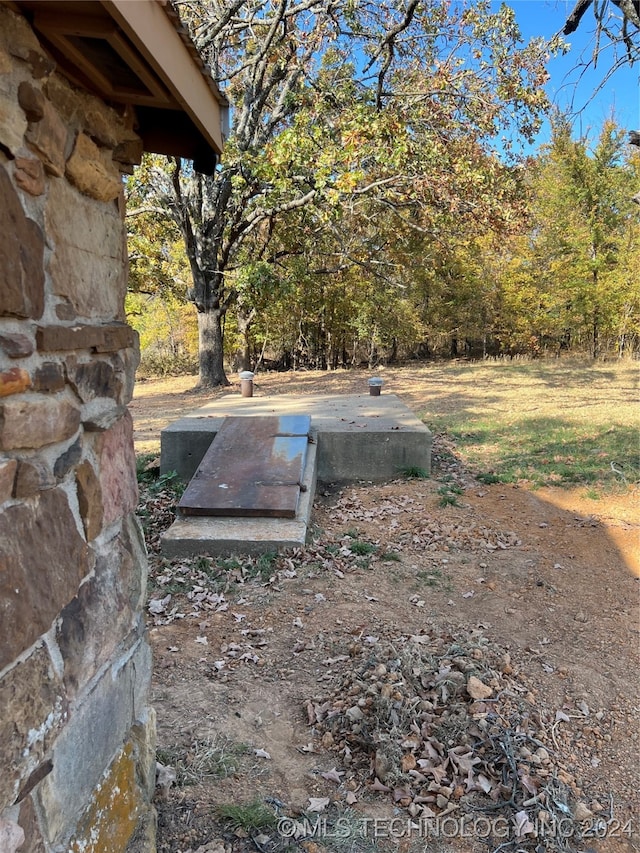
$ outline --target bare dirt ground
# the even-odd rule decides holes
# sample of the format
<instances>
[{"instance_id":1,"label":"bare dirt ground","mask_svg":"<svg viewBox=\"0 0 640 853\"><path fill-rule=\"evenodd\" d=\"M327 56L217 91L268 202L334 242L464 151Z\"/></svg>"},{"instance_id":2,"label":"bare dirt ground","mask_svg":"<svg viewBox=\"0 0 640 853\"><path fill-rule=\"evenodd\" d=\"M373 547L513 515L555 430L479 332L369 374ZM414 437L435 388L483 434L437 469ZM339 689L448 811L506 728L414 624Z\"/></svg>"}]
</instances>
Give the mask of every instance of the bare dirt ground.
<instances>
[{"instance_id":1,"label":"bare dirt ground","mask_svg":"<svg viewBox=\"0 0 640 853\"><path fill-rule=\"evenodd\" d=\"M432 477L374 485L361 482L340 491L326 484L316 496L313 540L307 548L269 560L164 560L158 553L158 535L172 519L171 497L161 488L142 505L150 557L150 634L155 656L153 700L158 714L158 759L176 774L176 785L158 787L158 850L164 853L243 851L482 851L608 851L622 853L640 850L639 796L639 523L637 487L611 489L597 500L582 487L533 489L526 483L485 485L476 479L448 436L435 435ZM506 371L482 365L454 371L436 367L384 370L384 393L396 393L425 420L456 408L525 406L540 412L589 406L589 418L605 417L637 397L635 371L612 383L609 368L594 368L588 381L543 371L528 389L515 387ZM139 383L132 405L138 451L156 452L160 428L218 395L194 391L194 377ZM258 375L255 393L363 393L367 375L335 372Z\"/></svg>"}]
</instances>

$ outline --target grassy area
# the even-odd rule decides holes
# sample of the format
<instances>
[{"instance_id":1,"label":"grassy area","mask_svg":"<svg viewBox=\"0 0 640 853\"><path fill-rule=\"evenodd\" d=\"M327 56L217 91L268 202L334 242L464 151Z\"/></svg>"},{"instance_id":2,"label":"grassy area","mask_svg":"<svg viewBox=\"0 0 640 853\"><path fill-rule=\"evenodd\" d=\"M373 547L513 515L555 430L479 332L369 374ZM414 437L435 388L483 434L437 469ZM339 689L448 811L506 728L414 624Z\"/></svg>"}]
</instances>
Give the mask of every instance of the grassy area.
<instances>
[{"instance_id":1,"label":"grassy area","mask_svg":"<svg viewBox=\"0 0 640 853\"><path fill-rule=\"evenodd\" d=\"M445 404L439 407L437 398L424 418L432 429L449 434L454 439L457 451L485 482L513 482L526 480L536 485L594 484L600 487L624 486L640 482L640 437L637 400L638 368L637 364L603 365L528 362L514 365L470 366L453 376Z\"/></svg>"},{"instance_id":2,"label":"grassy area","mask_svg":"<svg viewBox=\"0 0 640 853\"><path fill-rule=\"evenodd\" d=\"M384 394L395 394L436 431L449 433L455 440L457 451L486 481L506 482L524 480L537 484L583 484L595 489L623 486L640 482L640 432L638 383L640 364L630 361L605 363L573 358L504 362L430 362L401 367L383 367L376 371L385 378ZM188 390L196 381L194 377L143 383L137 386L132 410L136 426L136 448L157 451L159 430L181 415L209 401L209 397L195 396ZM342 370L259 374L260 394L362 394L369 372L358 370ZM412 478L424 476L422 469L408 468L402 474ZM441 493L442 502L455 502L454 492Z\"/></svg>"}]
</instances>

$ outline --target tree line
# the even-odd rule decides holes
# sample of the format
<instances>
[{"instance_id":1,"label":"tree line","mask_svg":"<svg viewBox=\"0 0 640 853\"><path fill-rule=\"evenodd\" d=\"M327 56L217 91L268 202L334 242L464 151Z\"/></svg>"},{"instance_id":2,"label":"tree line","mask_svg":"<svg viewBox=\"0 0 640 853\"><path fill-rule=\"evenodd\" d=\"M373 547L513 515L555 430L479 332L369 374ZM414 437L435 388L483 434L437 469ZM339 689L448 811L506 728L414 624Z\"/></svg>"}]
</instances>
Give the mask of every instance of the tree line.
<instances>
[{"instance_id":1,"label":"tree line","mask_svg":"<svg viewBox=\"0 0 640 853\"><path fill-rule=\"evenodd\" d=\"M560 40L522 42L513 12L506 6L494 13L486 2L453 5L443 0L355 3L350 0L227 0L189 4L184 11L194 38L233 105L232 128L221 165L213 176L198 175L188 163L149 156L128 181L128 220L130 224L130 320L140 331L144 358L151 370L199 369L201 385L227 384L227 369L335 367L412 358L559 353L563 349L622 355L636 353L640 347L639 220L632 193L638 191L640 155L612 118L594 138L573 139L569 122L556 114L551 141L526 160L515 155L515 141L532 138L551 108L543 91L549 52L563 47Z\"/></svg>"}]
</instances>

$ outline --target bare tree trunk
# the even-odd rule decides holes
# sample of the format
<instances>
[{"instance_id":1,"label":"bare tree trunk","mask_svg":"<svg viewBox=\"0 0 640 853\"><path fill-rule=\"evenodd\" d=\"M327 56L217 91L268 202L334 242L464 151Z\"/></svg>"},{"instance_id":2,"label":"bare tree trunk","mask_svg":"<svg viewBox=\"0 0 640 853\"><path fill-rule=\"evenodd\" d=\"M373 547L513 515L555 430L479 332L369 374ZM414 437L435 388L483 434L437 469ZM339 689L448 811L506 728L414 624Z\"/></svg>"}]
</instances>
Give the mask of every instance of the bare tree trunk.
<instances>
[{"instance_id":1,"label":"bare tree trunk","mask_svg":"<svg viewBox=\"0 0 640 853\"><path fill-rule=\"evenodd\" d=\"M198 312L199 348L199 386L205 388L231 385L224 370L224 353L222 327L222 312L218 309L209 309L211 310Z\"/></svg>"},{"instance_id":2,"label":"bare tree trunk","mask_svg":"<svg viewBox=\"0 0 640 853\"><path fill-rule=\"evenodd\" d=\"M242 339L242 343L238 359L238 366L239 370L252 370L251 347L251 329L257 313L256 309L247 310L242 306L238 306L236 317L238 331Z\"/></svg>"},{"instance_id":3,"label":"bare tree trunk","mask_svg":"<svg viewBox=\"0 0 640 853\"><path fill-rule=\"evenodd\" d=\"M592 324L592 355L594 360L597 360L600 354L599 317L599 312L596 308L593 313Z\"/></svg>"},{"instance_id":4,"label":"bare tree trunk","mask_svg":"<svg viewBox=\"0 0 640 853\"><path fill-rule=\"evenodd\" d=\"M594 307L592 318L592 351L593 359L596 361L600 354L600 311L596 302L596 307ZM597 269L592 272L594 290L594 294L598 294L599 281L599 277Z\"/></svg>"}]
</instances>

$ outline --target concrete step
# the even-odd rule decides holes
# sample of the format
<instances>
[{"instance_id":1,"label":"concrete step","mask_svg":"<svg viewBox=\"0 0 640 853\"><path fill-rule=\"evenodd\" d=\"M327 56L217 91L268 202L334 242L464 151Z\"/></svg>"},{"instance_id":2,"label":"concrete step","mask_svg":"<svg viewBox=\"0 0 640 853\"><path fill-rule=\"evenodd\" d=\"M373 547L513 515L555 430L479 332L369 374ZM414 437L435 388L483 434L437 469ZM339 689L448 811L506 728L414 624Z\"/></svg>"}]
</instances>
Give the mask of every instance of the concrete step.
<instances>
[{"instance_id":1,"label":"concrete step","mask_svg":"<svg viewBox=\"0 0 640 853\"><path fill-rule=\"evenodd\" d=\"M185 557L205 555L218 556L236 553L253 554L273 552L305 544L309 525L315 492L317 473L317 443L308 444L304 474L295 518L255 518L184 516L177 518L161 539L162 553L168 557Z\"/></svg>"}]
</instances>

